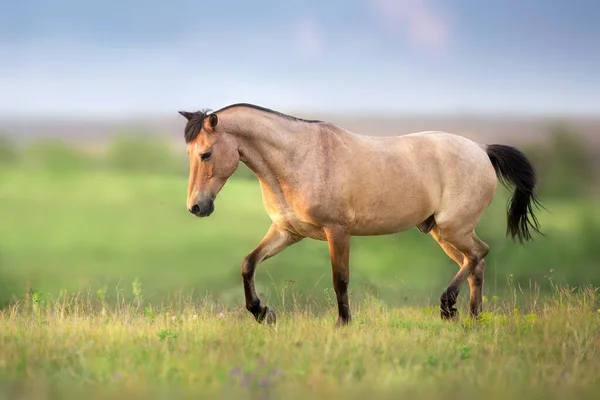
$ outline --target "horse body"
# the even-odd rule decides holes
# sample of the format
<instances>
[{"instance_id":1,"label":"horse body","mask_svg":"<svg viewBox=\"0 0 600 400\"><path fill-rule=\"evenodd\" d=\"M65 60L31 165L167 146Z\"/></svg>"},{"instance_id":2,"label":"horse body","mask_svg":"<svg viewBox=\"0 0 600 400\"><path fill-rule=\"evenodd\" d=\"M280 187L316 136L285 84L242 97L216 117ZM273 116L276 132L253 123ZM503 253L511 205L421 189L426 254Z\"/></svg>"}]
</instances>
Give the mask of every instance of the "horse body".
<instances>
[{"instance_id":1,"label":"horse body","mask_svg":"<svg viewBox=\"0 0 600 400\"><path fill-rule=\"evenodd\" d=\"M481 145L461 136L443 132L422 132L392 137L371 137L357 134L328 123L302 120L256 106L244 104L230 106L211 114L179 112L188 119L186 138L190 160L190 180L188 190L188 209L197 216L208 216L214 209L214 199L241 160L257 175L262 190L263 204L273 223L259 245L243 259L242 272L247 308L259 320L275 320L274 312L261 304L254 289L254 272L258 264L304 238L328 241L330 250L334 287L338 298L339 324L350 322L348 299L350 236L386 235L417 227L422 233L430 233L449 257L459 265L460 270L440 298L442 318L456 317L455 304L459 286L468 279L471 290L470 313L475 316L481 311L484 259L490 248L475 235L476 225L494 197L499 177L515 186L508 222L513 237L529 239L528 223L537 231L537 225L530 206L534 201L535 173L525 156L514 148L500 145Z\"/></svg>"},{"instance_id":2,"label":"horse body","mask_svg":"<svg viewBox=\"0 0 600 400\"><path fill-rule=\"evenodd\" d=\"M453 213L464 213L465 207L477 215L488 207L495 193L497 179L492 165L483 147L464 137L443 132L422 132L394 137L370 137L358 135L341 129L332 134L333 126L317 126L321 137L317 141L303 145L312 148L313 154L300 159L290 170L294 173L291 181L295 182L312 178L309 185L292 185L289 181L273 180L274 185L264 182L260 177L265 208L274 223L298 235L325 241L324 228L330 224L342 227L354 236L386 235L404 231L419 225L432 216L451 217ZM303 152L294 146L289 152Z\"/></svg>"}]
</instances>

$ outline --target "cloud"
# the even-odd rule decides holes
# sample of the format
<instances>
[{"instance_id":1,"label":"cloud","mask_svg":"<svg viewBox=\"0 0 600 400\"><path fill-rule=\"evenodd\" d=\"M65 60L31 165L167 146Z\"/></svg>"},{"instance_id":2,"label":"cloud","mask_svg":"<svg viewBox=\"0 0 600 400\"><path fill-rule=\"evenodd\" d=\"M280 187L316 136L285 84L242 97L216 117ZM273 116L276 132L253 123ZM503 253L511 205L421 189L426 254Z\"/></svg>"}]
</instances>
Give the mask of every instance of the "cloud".
<instances>
[{"instance_id":1,"label":"cloud","mask_svg":"<svg viewBox=\"0 0 600 400\"><path fill-rule=\"evenodd\" d=\"M311 58L318 56L324 51L324 40L317 22L314 18L304 18L296 22L295 31L295 38L297 47L302 55Z\"/></svg>"},{"instance_id":2,"label":"cloud","mask_svg":"<svg viewBox=\"0 0 600 400\"><path fill-rule=\"evenodd\" d=\"M419 48L429 50L442 48L449 44L451 37L450 21L448 15L436 4L436 0L370 0L371 5L386 31L397 38L408 41Z\"/></svg>"}]
</instances>

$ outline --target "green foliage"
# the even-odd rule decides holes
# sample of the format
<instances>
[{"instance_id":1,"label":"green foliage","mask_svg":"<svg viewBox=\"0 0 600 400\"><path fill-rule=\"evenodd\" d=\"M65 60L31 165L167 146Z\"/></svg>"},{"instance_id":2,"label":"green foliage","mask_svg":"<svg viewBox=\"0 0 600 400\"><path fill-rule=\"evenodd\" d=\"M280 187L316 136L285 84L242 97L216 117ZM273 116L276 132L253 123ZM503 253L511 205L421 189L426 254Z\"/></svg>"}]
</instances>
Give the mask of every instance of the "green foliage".
<instances>
[{"instance_id":1,"label":"green foliage","mask_svg":"<svg viewBox=\"0 0 600 400\"><path fill-rule=\"evenodd\" d=\"M158 138L145 134L120 134L110 144L106 156L106 165L111 169L116 171L131 172L157 173L164 174L181 174L185 171L187 159L184 153L182 156L176 156L169 143Z\"/></svg>"},{"instance_id":2,"label":"green foliage","mask_svg":"<svg viewBox=\"0 0 600 400\"><path fill-rule=\"evenodd\" d=\"M177 333L169 329L162 329L158 334L159 337L161 341L177 339Z\"/></svg>"},{"instance_id":3,"label":"green foliage","mask_svg":"<svg viewBox=\"0 0 600 400\"><path fill-rule=\"evenodd\" d=\"M80 171L89 168L91 164L90 160L80 151L75 146L69 145L58 139L41 139L30 144L25 150L24 157L30 165L55 173L67 173Z\"/></svg>"},{"instance_id":4,"label":"green foliage","mask_svg":"<svg viewBox=\"0 0 600 400\"><path fill-rule=\"evenodd\" d=\"M539 173L540 179L540 195L545 196L567 198L575 198L588 195L596 183L597 172L592 153L583 138L567 126L560 124L556 124L549 128L547 143L528 147L527 152Z\"/></svg>"},{"instance_id":5,"label":"green foliage","mask_svg":"<svg viewBox=\"0 0 600 400\"><path fill-rule=\"evenodd\" d=\"M19 158L19 154L16 146L14 142L6 136L0 132L0 165L12 165L16 163Z\"/></svg>"}]
</instances>

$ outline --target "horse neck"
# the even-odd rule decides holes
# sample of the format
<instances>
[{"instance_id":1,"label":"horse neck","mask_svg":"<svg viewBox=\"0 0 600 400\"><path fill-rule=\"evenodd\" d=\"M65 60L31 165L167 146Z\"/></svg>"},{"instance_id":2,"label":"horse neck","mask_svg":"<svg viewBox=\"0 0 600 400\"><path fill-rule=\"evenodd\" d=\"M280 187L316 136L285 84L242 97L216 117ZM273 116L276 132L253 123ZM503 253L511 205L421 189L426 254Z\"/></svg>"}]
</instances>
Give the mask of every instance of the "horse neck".
<instances>
[{"instance_id":1,"label":"horse neck","mask_svg":"<svg viewBox=\"0 0 600 400\"><path fill-rule=\"evenodd\" d=\"M237 142L241 161L251 169L260 180L268 184L280 183L291 177L299 165L294 164L302 161L299 157L295 157L296 152L302 154L302 148L306 146L305 134L307 129L312 129L309 125L302 122L290 121L275 115L266 114L260 111L251 110L245 115L237 116L228 130L235 138Z\"/></svg>"}]
</instances>

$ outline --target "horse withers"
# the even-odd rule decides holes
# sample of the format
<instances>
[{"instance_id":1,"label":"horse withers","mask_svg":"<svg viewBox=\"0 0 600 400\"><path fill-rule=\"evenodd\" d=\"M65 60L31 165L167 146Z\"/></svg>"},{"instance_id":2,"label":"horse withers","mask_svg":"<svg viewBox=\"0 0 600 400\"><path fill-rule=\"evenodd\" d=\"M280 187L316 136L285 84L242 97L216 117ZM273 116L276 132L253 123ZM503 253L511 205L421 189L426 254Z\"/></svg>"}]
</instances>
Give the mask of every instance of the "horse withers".
<instances>
[{"instance_id":1,"label":"horse withers","mask_svg":"<svg viewBox=\"0 0 600 400\"><path fill-rule=\"evenodd\" d=\"M305 238L327 241L331 259L333 282L338 304L338 325L348 324L352 319L348 300L350 236L393 234L416 227L436 240L444 252L461 267L440 298L440 317L450 320L458 315L455 305L461 284L468 280L470 288L470 315L475 317L481 312L485 259L490 247L475 234L475 227L495 196L498 180L515 188L508 203L507 233L520 242L531 240L531 230L541 234L533 208L537 203L535 170L524 154L514 147L498 144L482 145L461 136L444 132L421 132L389 137L373 137L360 135L326 122L301 119L251 104L234 104L215 111L178 112L187 119L184 133L190 164L187 204L188 211L199 217L208 217L214 212L216 196L242 161L256 174L262 190L263 203L272 223L263 239L244 259L241 267L246 307L258 322L276 322L275 313L258 298L254 283L255 270L260 263Z\"/></svg>"}]
</instances>

